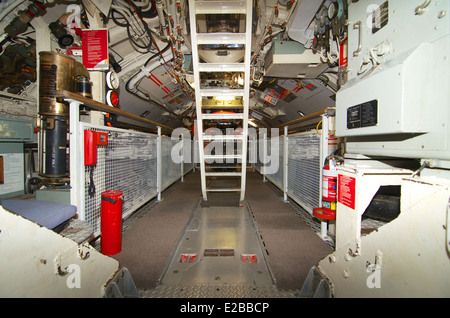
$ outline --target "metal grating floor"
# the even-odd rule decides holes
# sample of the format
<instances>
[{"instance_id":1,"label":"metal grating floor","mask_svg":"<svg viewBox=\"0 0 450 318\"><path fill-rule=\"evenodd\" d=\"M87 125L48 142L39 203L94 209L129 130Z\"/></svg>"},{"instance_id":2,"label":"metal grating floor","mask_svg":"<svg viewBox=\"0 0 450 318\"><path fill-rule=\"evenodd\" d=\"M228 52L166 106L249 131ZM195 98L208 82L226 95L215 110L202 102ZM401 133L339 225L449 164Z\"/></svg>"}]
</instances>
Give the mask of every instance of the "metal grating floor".
<instances>
[{"instance_id":1,"label":"metal grating floor","mask_svg":"<svg viewBox=\"0 0 450 318\"><path fill-rule=\"evenodd\" d=\"M167 267L160 280L160 285L153 289L143 289L139 291L141 298L295 298L299 297L299 291L279 291L276 287L275 281L266 259L267 252L262 244L260 235L254 224L252 216L246 204L240 207L221 206L212 208L202 207L200 202L177 246Z\"/></svg>"},{"instance_id":2,"label":"metal grating floor","mask_svg":"<svg viewBox=\"0 0 450 318\"><path fill-rule=\"evenodd\" d=\"M300 298L299 291L280 291L274 286L255 286L223 284L221 285L178 285L168 286L160 285L153 289L142 289L138 291L141 298Z\"/></svg>"}]
</instances>

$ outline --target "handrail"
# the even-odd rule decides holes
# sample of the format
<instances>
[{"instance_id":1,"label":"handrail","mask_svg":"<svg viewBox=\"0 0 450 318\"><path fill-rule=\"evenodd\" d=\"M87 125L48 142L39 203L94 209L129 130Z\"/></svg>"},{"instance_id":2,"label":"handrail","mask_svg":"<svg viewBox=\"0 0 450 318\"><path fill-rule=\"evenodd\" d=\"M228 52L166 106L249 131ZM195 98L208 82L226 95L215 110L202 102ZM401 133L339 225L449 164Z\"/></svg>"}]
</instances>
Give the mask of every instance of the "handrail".
<instances>
[{"instance_id":1,"label":"handrail","mask_svg":"<svg viewBox=\"0 0 450 318\"><path fill-rule=\"evenodd\" d=\"M131 113L125 111L118 108L113 107L85 97L75 93L64 90L57 90L56 93L56 97L65 100L65 101L74 100L83 104L89 107L97 110L115 114L119 115L142 122L163 128L173 131L174 128L164 125Z\"/></svg>"},{"instance_id":2,"label":"handrail","mask_svg":"<svg viewBox=\"0 0 450 318\"><path fill-rule=\"evenodd\" d=\"M274 128L281 128L287 126L291 126L299 123L306 120L317 117L326 113L330 110L335 110L335 108L333 107L328 107L326 108L321 110L302 117L296 119L286 123L280 125Z\"/></svg>"}]
</instances>

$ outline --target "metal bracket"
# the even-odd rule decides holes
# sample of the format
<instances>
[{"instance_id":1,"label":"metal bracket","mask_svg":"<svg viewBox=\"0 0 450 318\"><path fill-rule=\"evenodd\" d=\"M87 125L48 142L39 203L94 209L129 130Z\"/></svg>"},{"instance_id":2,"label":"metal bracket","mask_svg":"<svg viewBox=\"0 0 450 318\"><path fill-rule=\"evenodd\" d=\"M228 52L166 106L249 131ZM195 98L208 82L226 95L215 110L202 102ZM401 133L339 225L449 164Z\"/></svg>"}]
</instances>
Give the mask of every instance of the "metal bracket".
<instances>
[{"instance_id":1,"label":"metal bracket","mask_svg":"<svg viewBox=\"0 0 450 318\"><path fill-rule=\"evenodd\" d=\"M139 294L130 273L124 266L114 277L111 281L106 287L104 298L139 298Z\"/></svg>"}]
</instances>

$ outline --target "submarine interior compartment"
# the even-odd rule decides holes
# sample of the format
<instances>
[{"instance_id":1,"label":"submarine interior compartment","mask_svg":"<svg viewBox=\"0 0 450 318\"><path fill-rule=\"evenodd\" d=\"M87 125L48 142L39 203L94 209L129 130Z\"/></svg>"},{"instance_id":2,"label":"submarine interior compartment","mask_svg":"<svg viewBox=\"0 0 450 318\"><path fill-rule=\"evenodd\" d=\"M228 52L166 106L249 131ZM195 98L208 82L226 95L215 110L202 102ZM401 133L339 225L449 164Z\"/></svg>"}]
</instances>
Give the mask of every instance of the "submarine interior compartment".
<instances>
[{"instance_id":1,"label":"submarine interior compartment","mask_svg":"<svg viewBox=\"0 0 450 318\"><path fill-rule=\"evenodd\" d=\"M0 269L0 296L9 297L268 298L346 298L449 297L450 270L449 207L450 198L449 25L449 1L329 0L148 0L16 1L0 2Z\"/></svg>"}]
</instances>

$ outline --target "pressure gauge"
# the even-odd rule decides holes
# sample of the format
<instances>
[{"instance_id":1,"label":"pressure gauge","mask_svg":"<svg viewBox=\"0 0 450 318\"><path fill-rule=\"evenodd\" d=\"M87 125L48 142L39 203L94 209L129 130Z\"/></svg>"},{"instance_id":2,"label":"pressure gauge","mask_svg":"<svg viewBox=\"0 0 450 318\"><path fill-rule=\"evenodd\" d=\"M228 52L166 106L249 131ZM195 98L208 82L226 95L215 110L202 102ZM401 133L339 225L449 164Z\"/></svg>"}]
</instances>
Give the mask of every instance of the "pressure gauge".
<instances>
[{"instance_id":1,"label":"pressure gauge","mask_svg":"<svg viewBox=\"0 0 450 318\"><path fill-rule=\"evenodd\" d=\"M119 103L119 97L117 93L117 92L111 90L107 92L106 99L107 104L112 107L117 107Z\"/></svg>"},{"instance_id":2,"label":"pressure gauge","mask_svg":"<svg viewBox=\"0 0 450 318\"><path fill-rule=\"evenodd\" d=\"M106 82L109 89L118 89L119 87L120 81L117 73L113 71L109 71L106 75Z\"/></svg>"},{"instance_id":3,"label":"pressure gauge","mask_svg":"<svg viewBox=\"0 0 450 318\"><path fill-rule=\"evenodd\" d=\"M334 19L337 15L337 7L335 2L333 2L329 5L328 10L328 15L329 19Z\"/></svg>"},{"instance_id":4,"label":"pressure gauge","mask_svg":"<svg viewBox=\"0 0 450 318\"><path fill-rule=\"evenodd\" d=\"M340 19L343 13L343 5L342 0L332 1L328 8L328 18L331 20L336 19L334 18Z\"/></svg>"}]
</instances>

